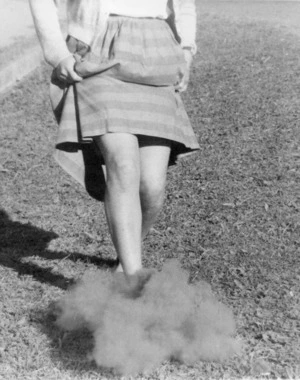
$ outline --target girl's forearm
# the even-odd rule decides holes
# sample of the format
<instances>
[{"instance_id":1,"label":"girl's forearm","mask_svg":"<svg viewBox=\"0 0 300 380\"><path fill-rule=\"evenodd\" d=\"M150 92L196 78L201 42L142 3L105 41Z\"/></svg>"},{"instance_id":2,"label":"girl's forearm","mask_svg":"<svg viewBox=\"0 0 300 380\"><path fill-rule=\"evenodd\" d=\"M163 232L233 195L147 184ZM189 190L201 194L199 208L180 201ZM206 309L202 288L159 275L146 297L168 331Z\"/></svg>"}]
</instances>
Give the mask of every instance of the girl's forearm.
<instances>
[{"instance_id":1,"label":"girl's forearm","mask_svg":"<svg viewBox=\"0 0 300 380\"><path fill-rule=\"evenodd\" d=\"M177 21L178 25L177 26L179 30L181 39L181 45L184 47L190 47L193 55L196 51L195 37L196 39L196 13L195 0L177 0L178 8L178 16Z\"/></svg>"},{"instance_id":2,"label":"girl's forearm","mask_svg":"<svg viewBox=\"0 0 300 380\"><path fill-rule=\"evenodd\" d=\"M57 8L53 0L29 0L30 5L35 27L44 55L46 61L54 67L56 67L58 63L70 54L66 45L60 26L57 12Z\"/></svg>"}]
</instances>

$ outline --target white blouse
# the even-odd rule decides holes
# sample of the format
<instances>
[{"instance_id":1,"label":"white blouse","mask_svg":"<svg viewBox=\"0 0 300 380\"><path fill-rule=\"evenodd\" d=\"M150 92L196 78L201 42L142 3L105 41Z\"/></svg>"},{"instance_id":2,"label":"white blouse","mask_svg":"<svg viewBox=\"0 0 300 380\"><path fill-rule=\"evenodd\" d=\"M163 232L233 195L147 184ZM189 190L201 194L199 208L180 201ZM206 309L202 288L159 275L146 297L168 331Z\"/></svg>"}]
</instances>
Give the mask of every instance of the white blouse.
<instances>
[{"instance_id":1,"label":"white blouse","mask_svg":"<svg viewBox=\"0 0 300 380\"><path fill-rule=\"evenodd\" d=\"M170 15L170 11L167 5L167 0L150 0L152 1L146 0L109 0L109 10L110 14L114 14L119 15L131 17L144 17L165 19Z\"/></svg>"}]
</instances>

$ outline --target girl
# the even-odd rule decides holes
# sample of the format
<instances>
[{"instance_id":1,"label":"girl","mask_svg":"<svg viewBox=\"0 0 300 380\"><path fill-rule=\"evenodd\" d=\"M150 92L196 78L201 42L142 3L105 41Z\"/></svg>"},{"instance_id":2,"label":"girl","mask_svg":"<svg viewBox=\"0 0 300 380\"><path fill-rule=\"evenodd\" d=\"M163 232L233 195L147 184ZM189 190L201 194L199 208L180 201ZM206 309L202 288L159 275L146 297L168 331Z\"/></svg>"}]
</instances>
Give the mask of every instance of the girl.
<instances>
[{"instance_id":1,"label":"girl","mask_svg":"<svg viewBox=\"0 0 300 380\"><path fill-rule=\"evenodd\" d=\"M46 60L54 69L52 77L51 98L53 107L59 126L56 159L65 170L84 185L91 195L102 200L103 188L105 209L111 237L119 259L118 271L123 271L128 277L142 268L142 241L155 221L162 206L168 165L174 163L179 157L196 151L199 147L178 93L187 89L192 58L196 51L195 39L196 17L194 0L103 0L67 0L68 38L64 40L60 27L54 0L29 0L37 32Z\"/></svg>"}]
</instances>

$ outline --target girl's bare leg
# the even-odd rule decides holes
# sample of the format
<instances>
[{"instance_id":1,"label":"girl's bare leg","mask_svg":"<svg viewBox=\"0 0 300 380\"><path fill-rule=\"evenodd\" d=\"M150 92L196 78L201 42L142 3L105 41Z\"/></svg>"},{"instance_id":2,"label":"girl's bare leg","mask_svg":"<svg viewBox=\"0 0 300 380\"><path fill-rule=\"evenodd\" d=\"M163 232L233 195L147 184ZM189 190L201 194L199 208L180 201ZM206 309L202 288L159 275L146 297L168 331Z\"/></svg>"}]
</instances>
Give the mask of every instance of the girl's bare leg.
<instances>
[{"instance_id":1,"label":"girl's bare leg","mask_svg":"<svg viewBox=\"0 0 300 380\"><path fill-rule=\"evenodd\" d=\"M144 239L156 220L163 204L165 190L167 171L170 154L170 141L160 138L143 136L140 140L140 169L141 173L140 188L140 195L142 214L142 239Z\"/></svg>"},{"instance_id":2,"label":"girl's bare leg","mask_svg":"<svg viewBox=\"0 0 300 380\"><path fill-rule=\"evenodd\" d=\"M107 185L105 197L105 210L112 239L120 262L117 271L124 271L126 275L130 275L142 268L141 251L141 241L147 234L154 223L162 207L166 181L166 176L170 153L170 143L164 139L142 136L139 142L136 136L124 133L110 133L99 137L95 141L104 157L107 175Z\"/></svg>"},{"instance_id":3,"label":"girl's bare leg","mask_svg":"<svg viewBox=\"0 0 300 380\"><path fill-rule=\"evenodd\" d=\"M105 198L105 209L109 227L113 243L117 252L120 264L117 270L124 270L126 275L132 275L142 267L141 254L141 235L142 215L140 197L139 191L140 187L140 161L138 140L136 136L125 133L109 133L96 138L95 141L100 149L105 161L107 177L107 182Z\"/></svg>"}]
</instances>

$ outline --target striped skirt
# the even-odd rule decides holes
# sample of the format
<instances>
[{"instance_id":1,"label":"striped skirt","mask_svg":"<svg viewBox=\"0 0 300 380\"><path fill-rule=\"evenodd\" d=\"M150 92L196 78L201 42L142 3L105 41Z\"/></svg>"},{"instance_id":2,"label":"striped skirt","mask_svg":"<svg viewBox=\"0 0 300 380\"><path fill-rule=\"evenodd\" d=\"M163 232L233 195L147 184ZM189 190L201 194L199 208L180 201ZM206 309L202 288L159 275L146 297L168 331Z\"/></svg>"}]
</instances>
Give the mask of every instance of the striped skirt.
<instances>
[{"instance_id":1,"label":"striped skirt","mask_svg":"<svg viewBox=\"0 0 300 380\"><path fill-rule=\"evenodd\" d=\"M199 146L179 94L175 92L174 85L180 81L185 65L181 48L166 21L155 19L145 19L116 16L110 16L105 33L92 52L88 46L72 37L68 37L68 45L76 60L75 69L85 80L70 86L66 86L53 77L51 83L51 99L54 112L59 125L58 139L56 147L55 157L60 165L86 188L89 193L96 198L102 200L105 187L104 162L94 143L94 137L108 133L120 132L146 136L160 137L171 141L171 149L170 164L175 163L178 158L198 150Z\"/></svg>"}]
</instances>

